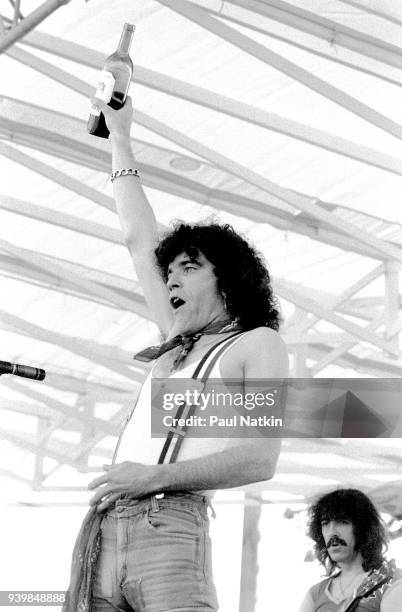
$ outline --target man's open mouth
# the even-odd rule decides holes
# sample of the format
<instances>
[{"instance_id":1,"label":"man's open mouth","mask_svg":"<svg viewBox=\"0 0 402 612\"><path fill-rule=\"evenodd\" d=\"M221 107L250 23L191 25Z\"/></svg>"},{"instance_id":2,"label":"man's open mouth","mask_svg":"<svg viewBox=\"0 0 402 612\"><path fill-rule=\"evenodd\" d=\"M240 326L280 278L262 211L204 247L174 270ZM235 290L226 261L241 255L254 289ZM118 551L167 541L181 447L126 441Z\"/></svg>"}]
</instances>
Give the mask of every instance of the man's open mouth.
<instances>
[{"instance_id":1,"label":"man's open mouth","mask_svg":"<svg viewBox=\"0 0 402 612\"><path fill-rule=\"evenodd\" d=\"M176 310L182 306L184 303L185 305L185 301L178 297L172 297L170 300L170 302L173 308Z\"/></svg>"}]
</instances>

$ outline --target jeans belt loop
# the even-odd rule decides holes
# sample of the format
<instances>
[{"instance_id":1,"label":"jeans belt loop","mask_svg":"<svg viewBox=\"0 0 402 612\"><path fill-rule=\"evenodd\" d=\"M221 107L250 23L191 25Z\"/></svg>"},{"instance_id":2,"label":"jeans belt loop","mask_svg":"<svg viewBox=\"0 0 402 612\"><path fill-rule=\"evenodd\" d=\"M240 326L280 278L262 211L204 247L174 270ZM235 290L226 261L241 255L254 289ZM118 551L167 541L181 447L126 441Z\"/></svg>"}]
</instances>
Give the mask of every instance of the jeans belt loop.
<instances>
[{"instance_id":1,"label":"jeans belt loop","mask_svg":"<svg viewBox=\"0 0 402 612\"><path fill-rule=\"evenodd\" d=\"M211 511L211 515L213 519L216 519L216 513L212 504L210 500L207 501L207 506Z\"/></svg>"},{"instance_id":2,"label":"jeans belt loop","mask_svg":"<svg viewBox=\"0 0 402 612\"><path fill-rule=\"evenodd\" d=\"M158 503L158 499L162 499L164 496L163 492L162 494L152 495L151 498L151 508L153 512L158 512L160 508Z\"/></svg>"}]
</instances>

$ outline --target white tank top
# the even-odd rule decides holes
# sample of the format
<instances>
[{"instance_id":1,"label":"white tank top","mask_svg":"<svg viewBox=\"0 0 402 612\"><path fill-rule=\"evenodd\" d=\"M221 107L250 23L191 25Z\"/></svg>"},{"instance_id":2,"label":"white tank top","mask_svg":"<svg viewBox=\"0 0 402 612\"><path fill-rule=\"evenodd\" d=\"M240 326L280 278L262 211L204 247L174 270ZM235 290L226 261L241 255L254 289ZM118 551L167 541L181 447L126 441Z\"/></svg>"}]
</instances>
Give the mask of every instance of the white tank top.
<instances>
[{"instance_id":1,"label":"white tank top","mask_svg":"<svg viewBox=\"0 0 402 612\"><path fill-rule=\"evenodd\" d=\"M129 421L126 426L116 449L114 462L132 461L147 464L157 464L166 438L151 438L151 389L152 369L146 379L141 390L134 410ZM178 455L177 462L201 457L224 450L234 445L236 439L226 438L197 438L185 437ZM240 334L223 351L215 363L209 376L211 378L222 378L220 367L220 361L226 353L244 334ZM185 378L191 378L202 358L171 374L170 377ZM218 346L214 350L204 366L207 366L211 359L223 346ZM203 375L204 365L199 376Z\"/></svg>"}]
</instances>

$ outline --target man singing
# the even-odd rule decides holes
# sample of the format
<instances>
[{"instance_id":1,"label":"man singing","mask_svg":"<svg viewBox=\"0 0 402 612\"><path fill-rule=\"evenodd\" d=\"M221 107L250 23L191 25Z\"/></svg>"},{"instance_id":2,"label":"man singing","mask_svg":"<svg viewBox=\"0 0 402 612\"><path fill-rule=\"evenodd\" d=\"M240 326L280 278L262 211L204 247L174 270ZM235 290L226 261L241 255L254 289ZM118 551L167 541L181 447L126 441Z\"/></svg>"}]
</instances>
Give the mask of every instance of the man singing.
<instances>
[{"instance_id":1,"label":"man singing","mask_svg":"<svg viewBox=\"0 0 402 612\"><path fill-rule=\"evenodd\" d=\"M309 519L308 534L315 543L315 550L317 557L326 570L327 577L309 589L299 612L400 612L402 608L402 570L395 567L394 561L389 562L383 557L386 546L386 532L380 516L370 499L358 489L340 489L323 496L309 509Z\"/></svg>"},{"instance_id":2,"label":"man singing","mask_svg":"<svg viewBox=\"0 0 402 612\"><path fill-rule=\"evenodd\" d=\"M148 306L164 340L160 347L147 349L137 356L143 359L158 358L153 369L143 386L135 410L123 434L116 457L116 462L89 485L95 491L91 503L102 517L100 538L88 536L94 524L81 530L81 538L87 544L76 547L77 557L81 559L79 574L85 578L81 591L86 595L79 604L84 611L89 592L93 612L181 612L218 610L212 577L208 521L209 493L215 489L235 487L273 478L281 442L274 438L215 439L184 438L175 463L159 463L164 440L150 437L151 377L173 377L190 378L207 353L212 367L210 378L241 379L244 387L248 379L284 378L288 372L287 352L278 333L279 316L266 267L254 249L229 226L214 224L179 225L160 241L155 216L143 190L130 144L132 105L129 97L124 107L116 112L95 98L94 102L104 114L111 136L113 167L112 179L115 199L125 241L131 255Z\"/></svg>"}]
</instances>

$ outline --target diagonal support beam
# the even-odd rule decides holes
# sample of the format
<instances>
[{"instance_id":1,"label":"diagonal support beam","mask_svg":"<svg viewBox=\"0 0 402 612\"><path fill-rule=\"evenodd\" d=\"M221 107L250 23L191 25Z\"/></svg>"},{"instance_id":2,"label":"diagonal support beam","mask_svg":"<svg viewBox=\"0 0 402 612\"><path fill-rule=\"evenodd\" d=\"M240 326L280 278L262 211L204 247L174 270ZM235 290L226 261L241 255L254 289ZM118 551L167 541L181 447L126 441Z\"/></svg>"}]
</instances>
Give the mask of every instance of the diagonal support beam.
<instances>
[{"instance_id":1,"label":"diagonal support beam","mask_svg":"<svg viewBox=\"0 0 402 612\"><path fill-rule=\"evenodd\" d=\"M112 244L123 245L123 241L121 231L99 223L84 219L65 213L59 212L50 208L4 195L0 195L0 208L22 216L76 232L91 237L100 239ZM0 143L0 154L3 154L3 143ZM23 163L19 157L18 162Z\"/></svg>"},{"instance_id":2,"label":"diagonal support beam","mask_svg":"<svg viewBox=\"0 0 402 612\"><path fill-rule=\"evenodd\" d=\"M55 414L53 410L47 406L40 406L36 404L20 402L13 402L10 406L10 400L0 400L0 409L9 410L23 414L38 417L38 422L43 422L47 420L52 425L48 425L43 430L43 434L36 437L36 457L46 455L43 450L49 437L52 432L58 429L65 431L81 431L72 425L72 422L75 417L62 416L60 420L55 420ZM107 436L113 436L117 437L121 429L122 424L127 416L128 405L134 401L135 395L124 401L124 406L117 411L108 421L103 421L99 419L88 418L84 413L81 413L81 422L86 423L92 432L91 436L84 444L80 444L77 452L73 458L75 463L74 467L77 467L77 463L81 463L82 455L88 455L97 445L97 444ZM63 466L63 462L55 457L52 459L59 460L58 464L49 470L46 474L42 474L41 482L47 479ZM94 454L103 456L101 451ZM70 412L76 409L70 406ZM91 401L96 401L93 397Z\"/></svg>"},{"instance_id":3,"label":"diagonal support beam","mask_svg":"<svg viewBox=\"0 0 402 612\"><path fill-rule=\"evenodd\" d=\"M132 356L129 352L114 346L108 346L92 341L71 337L45 328L27 321L22 318L0 309L0 319L3 329L7 329L13 332L37 339L45 343L53 344L100 365L132 381L142 383L145 377L146 370L136 365L132 367L128 367L132 360Z\"/></svg>"},{"instance_id":4,"label":"diagonal support beam","mask_svg":"<svg viewBox=\"0 0 402 612\"><path fill-rule=\"evenodd\" d=\"M398 19L397 15L402 16L400 4L394 2L387 5L383 2L382 11L375 7L371 1L370 5L366 0L339 0L344 4L346 4L359 9L364 13L370 13L390 22L394 24L402 27L402 18ZM393 9L390 7L393 7L395 11L395 14L391 14ZM391 12L387 12L388 9Z\"/></svg>"},{"instance_id":5,"label":"diagonal support beam","mask_svg":"<svg viewBox=\"0 0 402 612\"><path fill-rule=\"evenodd\" d=\"M6 439L13 444L30 452L36 455L40 453L62 463L76 468L75 460L64 452L53 448L41 446L39 444L33 443L29 437L21 434L20 432L7 430L3 428L0 428L0 438Z\"/></svg>"},{"instance_id":6,"label":"diagonal support beam","mask_svg":"<svg viewBox=\"0 0 402 612\"><path fill-rule=\"evenodd\" d=\"M21 247L13 245L7 241L0 238L0 248L25 262L53 275L56 279L65 280L82 289L106 300L118 306L123 310L137 314L138 312L138 307L133 305L132 300L127 298L123 295L112 290L104 286L100 287L97 283L91 280L82 278L67 268L53 262L47 258L32 251L28 252Z\"/></svg>"},{"instance_id":7,"label":"diagonal support beam","mask_svg":"<svg viewBox=\"0 0 402 612\"><path fill-rule=\"evenodd\" d=\"M142 296L137 296L136 292L138 288L136 284L130 281L114 275L106 275L94 269L90 269L63 261L63 265L68 265L77 271L82 278L86 278L89 274L89 278L95 279L100 283L104 282L108 287L113 287L117 290L128 288L134 300ZM327 308L334 310L336 306L338 309L342 300L330 295L321 296L320 292L312 292L312 290L294 283L288 283L292 288L303 296L309 295L313 295L316 303L323 303L327 304ZM347 291L350 293L357 292L359 288L369 282L371 277L377 276L381 267L379 267L353 286L353 290L350 287ZM291 344L297 341L297 338L316 322L318 318L311 319L311 316L306 324L296 330L297 337L290 336L289 343ZM338 342L343 340L342 336L336 337L336 334L322 335L322 341L327 340L331 342ZM0 268L11 269L5 256L0 256ZM32 270L28 269L21 269L19 273L32 277ZM303 339L308 345L319 340L308 336ZM350 311L345 311L346 314L350 314L355 316L359 316L359 312ZM70 385L74 385L74 381L71 382L61 388L70 388ZM103 390L101 395L108 394L107 390ZM346 299L347 295L345 291L342 298ZM61 290L63 286L58 285L57 290ZM349 341L351 346L357 343ZM76 392L83 392L80 388ZM288 330L291 334L294 330ZM275 283L278 282L275 278ZM364 317L370 319L370 317Z\"/></svg>"},{"instance_id":8,"label":"diagonal support beam","mask_svg":"<svg viewBox=\"0 0 402 612\"><path fill-rule=\"evenodd\" d=\"M402 320L400 319L391 324L390 326L387 332L387 333L386 337L389 339L393 338L402 331Z\"/></svg>"},{"instance_id":9,"label":"diagonal support beam","mask_svg":"<svg viewBox=\"0 0 402 612\"><path fill-rule=\"evenodd\" d=\"M396 174L402 174L402 162L397 158L384 154L369 147L363 146L335 135L283 117L232 99L184 82L179 82L160 74L154 76L148 71L146 82L147 86L213 110L258 126L319 147L323 149ZM139 81L138 69L134 81Z\"/></svg>"},{"instance_id":10,"label":"diagonal support beam","mask_svg":"<svg viewBox=\"0 0 402 612\"><path fill-rule=\"evenodd\" d=\"M54 398L47 394L36 389L31 384L29 387L22 384L17 381L13 381L12 389L26 396L32 401L40 402L45 408L45 412L41 412L41 407L38 407L38 416L53 420L57 417L63 417L72 420L78 421L81 425L90 425L106 435L117 435L120 429L115 427L110 423L96 417L89 418L75 406L72 406ZM11 403L8 409L13 411L13 406Z\"/></svg>"},{"instance_id":11,"label":"diagonal support beam","mask_svg":"<svg viewBox=\"0 0 402 612\"><path fill-rule=\"evenodd\" d=\"M7 414L12 413L16 413L32 417L50 422L58 429L65 431L71 431L75 432L80 431L85 421L90 425L92 424L83 418L83 413L76 416L68 414L67 408L73 408L70 406L66 406L66 410L63 412L52 407L32 403L32 402L3 399L0 396L0 410ZM112 424L108 428L110 422L99 419L100 423L100 431L103 431L103 436L110 435L118 435L119 427ZM13 392L18 390L14 382L12 386Z\"/></svg>"},{"instance_id":12,"label":"diagonal support beam","mask_svg":"<svg viewBox=\"0 0 402 612\"><path fill-rule=\"evenodd\" d=\"M338 298L328 296L327 304L327 308L333 311L339 307L344 302L380 275L383 270L383 266L379 266L373 270L347 290ZM296 284L288 282L287 281L286 286L298 292L302 296L306 296L308 292L311 296L311 292L306 288L300 287ZM309 318L297 331L299 335L306 332L317 320L316 316L313 318ZM78 276L86 281L87 274L86 269L80 267L78 274ZM32 251L27 251L26 256L29 261L34 255ZM101 272L91 271L90 279L93 273L97 273L101 282L103 280ZM109 278L104 280L109 286L113 284L113 279ZM53 258L47 257L43 259L47 261L53 261ZM284 282L279 279L274 282L279 283ZM133 292L133 301L136 296ZM75 264L74 268L79 268ZM135 286L132 291L136 291Z\"/></svg>"},{"instance_id":13,"label":"diagonal support beam","mask_svg":"<svg viewBox=\"0 0 402 612\"><path fill-rule=\"evenodd\" d=\"M45 19L62 6L68 4L71 0L47 0L44 4L40 6L16 25L10 29L8 33L0 39L0 54L6 50Z\"/></svg>"},{"instance_id":14,"label":"diagonal support beam","mask_svg":"<svg viewBox=\"0 0 402 612\"><path fill-rule=\"evenodd\" d=\"M375 356L359 357L351 353L346 353L336 359L336 363L342 367L352 368L357 371L366 373L374 377L390 377L402 378L402 368L397 361L392 361ZM333 349L329 349L324 345L313 345L309 347L309 356L317 362L326 356Z\"/></svg>"},{"instance_id":15,"label":"diagonal support beam","mask_svg":"<svg viewBox=\"0 0 402 612\"><path fill-rule=\"evenodd\" d=\"M88 199L109 210L115 212L115 207L113 198L104 194L80 181L44 163L5 143L0 142L0 154L15 162L23 165L31 170L61 186L66 188L83 197Z\"/></svg>"},{"instance_id":16,"label":"diagonal support beam","mask_svg":"<svg viewBox=\"0 0 402 612\"><path fill-rule=\"evenodd\" d=\"M338 310L341 305L350 300L351 297L360 291L384 273L384 266L381 264L372 270L348 288L339 296L327 302L326 307L333 311ZM307 332L319 319L318 317L310 317L301 323L300 324L295 331L300 335Z\"/></svg>"},{"instance_id":17,"label":"diagonal support beam","mask_svg":"<svg viewBox=\"0 0 402 612\"><path fill-rule=\"evenodd\" d=\"M285 135L367 164L398 174L402 173L402 162L398 159L323 131L277 115L208 90L139 66L135 66L133 81L150 88L180 98L241 120ZM96 69L105 62L106 56L81 45L58 39L46 34L36 32L23 42L39 49ZM20 54L20 49L14 49L8 54L16 60L23 60L24 56ZM30 61L32 65L35 60L33 55ZM24 64L29 58L25 56Z\"/></svg>"},{"instance_id":18,"label":"diagonal support beam","mask_svg":"<svg viewBox=\"0 0 402 612\"><path fill-rule=\"evenodd\" d=\"M201 156L220 167L271 194L277 198L317 219L327 226L336 229L368 246L373 247L386 258L395 259L402 263L402 249L389 246L384 241L327 211L318 199L313 199L282 187L273 183L264 177L205 146L178 131L171 128L140 111L135 111L135 120L146 128L159 134Z\"/></svg>"},{"instance_id":19,"label":"diagonal support beam","mask_svg":"<svg viewBox=\"0 0 402 612\"><path fill-rule=\"evenodd\" d=\"M311 375L314 377L328 365L337 361L357 345L359 343L353 340L344 342L332 350L324 357L317 361L315 365L311 369ZM374 336L375 332L380 326L384 324L384 316L379 314L369 325L364 328L366 333Z\"/></svg>"},{"instance_id":20,"label":"diagonal support beam","mask_svg":"<svg viewBox=\"0 0 402 612\"><path fill-rule=\"evenodd\" d=\"M351 341L347 341L334 349L327 355L313 366L312 371L312 376L316 375L329 364L340 358L347 352L356 346L357 342ZM398 279L399 268L394 265L387 262L384 266L380 266L367 275L356 284L351 287L345 292L341 296L342 301L349 299L355 293L363 287L362 283L366 280L372 281L375 277L376 272L384 273L391 268ZM387 332L386 339L389 343L393 355L397 355L399 351L399 346L398 329L393 329L391 334L391 329L387 327ZM365 328L366 332L374 334L377 329L386 322L386 317L382 313L371 321L369 325ZM394 322L397 317L399 310L399 294L397 290L392 293L392 303L391 312L388 312ZM385 305L386 314L387 316L387 294L386 292Z\"/></svg>"},{"instance_id":21,"label":"diagonal support beam","mask_svg":"<svg viewBox=\"0 0 402 612\"><path fill-rule=\"evenodd\" d=\"M377 239L375 235L356 229L355 225L343 222L332 210L337 209L336 205L320 202L318 207L312 198L286 189L277 185L224 156L177 131L151 118L143 113L136 111L134 120L142 123L146 127L209 160L230 174L227 178L237 177L256 187L261 200L265 200L265 195L267 191L278 204L276 208L262 201L241 197L234 193L211 189L207 187L165 168L150 168L148 163L142 162L141 144L134 141L140 165L146 184L211 206L244 216L258 222L267 222L280 229L294 231L329 244L373 258L384 259L401 257L401 249L389 242ZM98 150L94 145L86 146L85 157L82 152L84 147L82 142L65 137L63 132L63 144L52 150L53 154L77 163L83 163L89 167L105 171L110 165L109 157L104 159L103 150ZM9 133L15 142L42 150L41 139L43 139L44 149L48 153L47 132L38 129L33 138L19 137L19 125L14 122L8 127L2 127L10 121L1 117L2 108L10 114L14 113L13 106L17 107L15 112L18 117L23 113L34 112L34 108L7 100L0 108L0 132ZM297 208L305 208L311 211L311 215L293 215L278 208L283 202ZM69 118L69 129L81 133L80 122ZM48 110L42 120L52 121L52 115ZM171 155L168 151L159 148L157 153ZM84 91L88 85L81 83ZM205 164L205 171L211 169ZM37 114L43 109L37 108Z\"/></svg>"},{"instance_id":22,"label":"diagonal support beam","mask_svg":"<svg viewBox=\"0 0 402 612\"><path fill-rule=\"evenodd\" d=\"M138 298L136 291L138 291L138 286L134 283L109 275L105 276L104 273L73 264L68 264L70 269L76 270L79 277L84 279L88 278L104 284L109 287L114 287L115 291L123 287L129 291L134 303ZM351 295L367 284L377 276L383 268L381 266L354 285L353 290L349 289L347 293L343 294L342 299L336 299L332 296L328 295L325 300L318 295L314 297L318 303L323 300L327 303L327 307L335 310L341 302L347 299L347 294ZM34 268L27 267L18 269L19 274L27 275L31 278L36 279L35 270ZM311 290L292 283L291 286L303 295L311 294ZM316 322L317 318L310 319L307 326L296 330L298 337ZM0 267L10 270L14 269L7 263L8 259L0 255ZM57 291L63 290L63 287L69 285L62 279L57 286ZM59 260L47 256L46 259L57 261ZM54 278L49 275L49 282L54 282ZM305 342L311 343L310 336ZM63 266L67 265L67 262L63 262ZM338 343L340 340L333 339ZM87 296L91 297L90 292ZM30 255L31 251L27 253Z\"/></svg>"},{"instance_id":23,"label":"diagonal support beam","mask_svg":"<svg viewBox=\"0 0 402 612\"><path fill-rule=\"evenodd\" d=\"M284 58L255 41L209 15L205 10L184 0L158 0L158 2L183 16L262 61L319 94L341 106L356 115L397 138L402 139L402 127L393 121L362 102L306 70Z\"/></svg>"},{"instance_id":24,"label":"diagonal support beam","mask_svg":"<svg viewBox=\"0 0 402 612\"><path fill-rule=\"evenodd\" d=\"M322 39L333 45L339 46L397 68L402 68L402 62L401 49L374 36L358 31L339 22L334 21L323 16L282 0L229 0L225 0L230 4L236 5L278 22Z\"/></svg>"},{"instance_id":25,"label":"diagonal support beam","mask_svg":"<svg viewBox=\"0 0 402 612\"><path fill-rule=\"evenodd\" d=\"M350 52L346 47L342 47L337 38L333 43L334 33L333 29L330 37L313 37L309 34L305 34L303 30L290 27L283 27L281 22L270 19L264 20L254 11L240 12L235 4L227 2L216 10L206 6L201 0L190 0L206 9L209 13L217 18L266 36L270 39L275 39L336 64L355 70L398 87L402 86L402 76L399 69L394 67L392 63L397 62L399 58L392 54L391 59L391 65L368 57L359 53ZM239 0L243 3L249 4L248 0Z\"/></svg>"},{"instance_id":26,"label":"diagonal support beam","mask_svg":"<svg viewBox=\"0 0 402 612\"><path fill-rule=\"evenodd\" d=\"M96 303L121 310L121 307L106 300L86 290L84 286L80 288L60 277L55 285L55 278L51 273L41 270L21 259L0 253L0 274L22 281L51 290L59 292ZM137 315L151 321L151 317L138 283L113 274L108 273L46 255L44 258L59 265L84 279L96 282L99 286L112 289L117 293L130 300ZM25 249L25 253L29 256L33 251Z\"/></svg>"},{"instance_id":27,"label":"diagonal support beam","mask_svg":"<svg viewBox=\"0 0 402 612\"><path fill-rule=\"evenodd\" d=\"M8 478L10 478L28 486L32 486L32 482L28 479L21 476L17 474L11 470L7 470L0 468L0 476ZM1 440L1 436L0 434L0 438Z\"/></svg>"},{"instance_id":28,"label":"diagonal support beam","mask_svg":"<svg viewBox=\"0 0 402 612\"><path fill-rule=\"evenodd\" d=\"M392 355L399 358L399 351L393 350L389 343L369 332L365 329L354 324L342 317L323 307L313 300L301 295L288 283L284 281L277 281L275 287L277 294L309 313L312 313L322 319L326 320L349 333L364 342L371 344Z\"/></svg>"},{"instance_id":29,"label":"diagonal support beam","mask_svg":"<svg viewBox=\"0 0 402 612\"><path fill-rule=\"evenodd\" d=\"M290 336L286 336L286 340L289 345L296 343L304 343L308 344L320 342L338 343L348 341L351 345L357 344L354 342L350 342L344 334L319 334L312 337L311 335L302 337L302 331L296 328L295 332L290 330ZM331 295L321 297L318 292L312 292L311 290L295 284L291 285L303 295L312 294L317 303L326 303L329 309L336 300ZM116 281L113 275L108 275L107 279L102 279L103 274L95 270L90 270L90 279L93 274L98 274L100 281L104 280L107 285L112 287L115 282L115 288L119 289L122 280L125 286L130 282L116 277ZM73 265L84 279L88 273L87 269L81 266ZM32 271L28 270L20 270L20 274L28 275L32 275ZM131 292L133 299L137 297L135 293L136 289L135 284L132 283L133 286ZM346 314L351 314L358 317L360 313L346 311ZM0 268L6 265L2 261L4 257L0 256ZM59 285L54 289L58 291L62 290L63 285ZM69 388L73 385L73 381L66 386L65 384L62 388ZM102 391L102 395L109 395L112 392ZM50 383L53 378L48 378L46 382ZM309 327L318 319L314 318ZM122 396L120 395L116 398L121 401Z\"/></svg>"},{"instance_id":30,"label":"diagonal support beam","mask_svg":"<svg viewBox=\"0 0 402 612\"><path fill-rule=\"evenodd\" d=\"M108 386L103 379L89 380L72 375L68 372L62 373L54 371L47 373L46 386L59 390L77 394L79 396L89 396L95 400L115 402L119 404L125 403L129 399L133 397L138 387L136 383L131 384L125 381L118 381L118 387ZM13 389L16 381L10 377L3 376L1 382L1 386ZM25 387L27 392L33 387L29 382L18 381L18 384Z\"/></svg>"}]
</instances>

